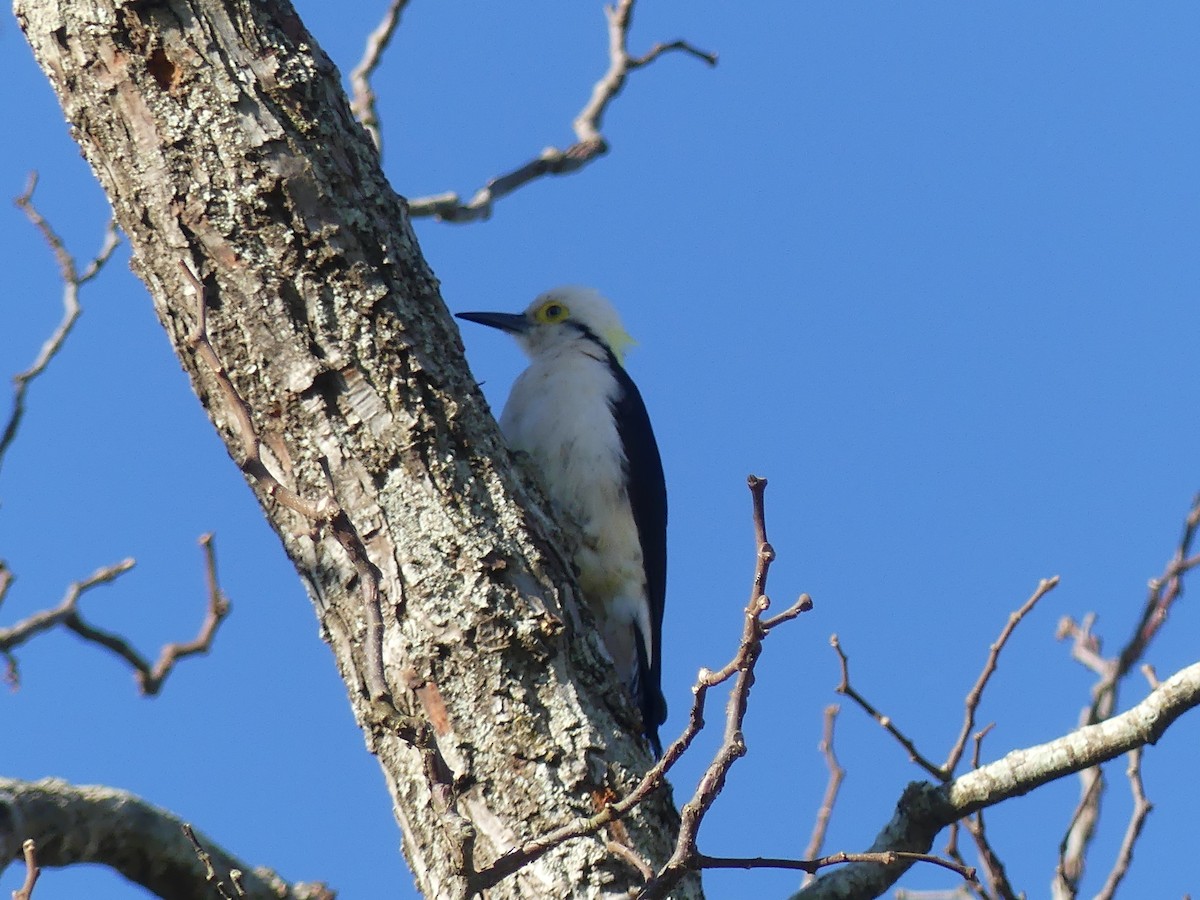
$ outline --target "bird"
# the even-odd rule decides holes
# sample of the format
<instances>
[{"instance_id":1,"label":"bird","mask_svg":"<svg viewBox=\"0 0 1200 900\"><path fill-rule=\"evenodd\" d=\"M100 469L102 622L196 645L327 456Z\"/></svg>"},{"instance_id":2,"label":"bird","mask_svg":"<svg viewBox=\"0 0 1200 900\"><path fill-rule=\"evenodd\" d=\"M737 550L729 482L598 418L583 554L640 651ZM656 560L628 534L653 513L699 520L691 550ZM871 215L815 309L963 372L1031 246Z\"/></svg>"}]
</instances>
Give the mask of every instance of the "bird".
<instances>
[{"instance_id":1,"label":"bird","mask_svg":"<svg viewBox=\"0 0 1200 900\"><path fill-rule=\"evenodd\" d=\"M563 527L574 531L574 563L583 595L598 625L606 650L641 714L643 729L656 758L663 756L658 731L668 713L662 690L662 629L666 588L667 542L667 493L660 452L642 396L624 366L624 351L633 343L611 302L591 287L564 286L541 293L523 313L463 312L456 317L501 330L514 337L531 362L514 382L498 423L510 449L529 455L532 469Z\"/></svg>"}]
</instances>

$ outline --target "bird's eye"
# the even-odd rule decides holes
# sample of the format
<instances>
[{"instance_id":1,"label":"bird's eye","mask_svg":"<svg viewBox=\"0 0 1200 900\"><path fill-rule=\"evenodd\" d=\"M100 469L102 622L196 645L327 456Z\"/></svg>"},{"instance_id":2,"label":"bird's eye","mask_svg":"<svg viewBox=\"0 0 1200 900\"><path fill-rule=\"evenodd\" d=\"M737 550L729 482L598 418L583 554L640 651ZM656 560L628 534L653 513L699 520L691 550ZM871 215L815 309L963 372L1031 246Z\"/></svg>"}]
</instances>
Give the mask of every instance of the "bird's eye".
<instances>
[{"instance_id":1,"label":"bird's eye","mask_svg":"<svg viewBox=\"0 0 1200 900\"><path fill-rule=\"evenodd\" d=\"M567 318L569 314L567 307L560 303L551 301L542 306L538 311L536 317L540 322L550 324L561 322Z\"/></svg>"}]
</instances>

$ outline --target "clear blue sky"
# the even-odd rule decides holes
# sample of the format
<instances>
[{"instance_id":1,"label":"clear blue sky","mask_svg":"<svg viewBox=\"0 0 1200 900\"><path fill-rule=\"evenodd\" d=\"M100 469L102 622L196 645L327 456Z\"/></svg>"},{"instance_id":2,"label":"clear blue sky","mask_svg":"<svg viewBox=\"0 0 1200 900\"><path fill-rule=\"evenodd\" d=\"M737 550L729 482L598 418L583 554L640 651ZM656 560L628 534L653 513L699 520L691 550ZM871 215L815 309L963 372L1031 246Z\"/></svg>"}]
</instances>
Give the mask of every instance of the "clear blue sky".
<instances>
[{"instance_id":1,"label":"clear blue sky","mask_svg":"<svg viewBox=\"0 0 1200 900\"><path fill-rule=\"evenodd\" d=\"M1058 618L1095 611L1110 648L1128 636L1150 577L1162 571L1200 477L1200 389L1198 385L1200 184L1200 8L1194 4L794 3L771 6L642 0L631 45L684 36L721 54L717 70L677 56L635 74L606 121L612 154L580 175L537 184L501 203L492 222L462 227L421 221L417 231L451 309L520 309L540 290L565 282L594 285L615 299L639 345L628 359L656 425L671 488L671 560L665 650L670 735L680 727L695 670L724 663L735 645L753 563L746 473L768 476L769 533L780 555L770 585L780 602L809 591L816 610L770 637L752 699L748 746L700 839L709 854L800 855L827 777L815 747L838 672L827 638L837 631L852 658L856 684L940 760L958 727L963 697L1007 614L1047 575L1064 578L1010 645L980 716L996 723L984 758L1056 737L1074 725L1092 680L1052 638ZM295 879L325 880L347 898L412 897L383 780L352 721L341 684L298 580L191 392L123 252L82 298L87 310L62 358L34 388L23 433L0 474L0 552L19 576L0 615L3 624L58 601L66 583L131 554L138 568L83 603L93 622L128 633L147 653L194 632L203 602L198 534L213 529L232 614L210 658L183 664L157 700L139 699L123 665L66 635L49 634L21 651L22 690L4 696L0 773L121 786L180 813L247 860ZM607 61L600 3L414 2L379 77L389 178L404 195L473 190L488 178L571 136L569 125ZM0 20L1 195L18 195L28 170L42 170L41 206L81 258L97 249L107 209L11 16ZM1194 855L1200 715L1180 721L1144 761L1152 813L1125 895L1178 897L1200 884ZM60 316L57 273L47 251L16 209L0 204L0 372L24 369ZM843 705L836 745L849 774L830 830L829 850L865 848L918 770L859 710ZM989 829L1017 888L1044 897L1078 784L1072 778L992 812ZM334 61L349 72L384 3L304 3L299 12ZM476 328L463 335L476 374L497 411L522 359L502 337ZM37 900L144 896L103 871L46 872ZM1085 893L1097 891L1125 827L1129 794L1117 761ZM1195 660L1200 612L1187 598L1150 656L1161 676ZM798 882L789 872L708 875L710 897L782 896ZM689 795L705 756L701 747L673 776L678 798ZM919 868L904 883L911 888L952 887L949 873ZM1145 693L1136 680L1123 692L1124 707ZM0 880L0 894L19 884L16 866Z\"/></svg>"}]
</instances>

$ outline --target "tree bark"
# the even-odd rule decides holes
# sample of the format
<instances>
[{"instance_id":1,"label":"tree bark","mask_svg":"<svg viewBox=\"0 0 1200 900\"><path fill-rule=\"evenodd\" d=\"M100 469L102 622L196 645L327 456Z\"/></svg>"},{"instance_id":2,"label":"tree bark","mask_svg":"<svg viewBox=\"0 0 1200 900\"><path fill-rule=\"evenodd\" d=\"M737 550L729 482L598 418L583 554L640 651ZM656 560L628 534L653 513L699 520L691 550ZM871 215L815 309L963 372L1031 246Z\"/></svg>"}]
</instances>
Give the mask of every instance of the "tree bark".
<instances>
[{"instance_id":1,"label":"tree bark","mask_svg":"<svg viewBox=\"0 0 1200 900\"><path fill-rule=\"evenodd\" d=\"M575 601L576 588L554 527L520 483L463 358L461 343L410 227L404 202L387 184L370 141L351 115L336 72L285 0L15 0L17 17L133 247L133 268L148 286L161 322L206 409L255 492L307 587L348 689L355 716L387 777L406 853L421 889L428 897L463 897L485 885L475 874L521 841L599 809L607 799L628 792L650 763L637 737L638 722ZM618 830L571 841L487 890L490 898L622 895L642 882L636 870L605 847L616 836L656 866L669 856L678 817L664 788ZM698 882L688 882L679 896L699 896ZM204 286L200 297L183 264Z\"/></svg>"}]
</instances>

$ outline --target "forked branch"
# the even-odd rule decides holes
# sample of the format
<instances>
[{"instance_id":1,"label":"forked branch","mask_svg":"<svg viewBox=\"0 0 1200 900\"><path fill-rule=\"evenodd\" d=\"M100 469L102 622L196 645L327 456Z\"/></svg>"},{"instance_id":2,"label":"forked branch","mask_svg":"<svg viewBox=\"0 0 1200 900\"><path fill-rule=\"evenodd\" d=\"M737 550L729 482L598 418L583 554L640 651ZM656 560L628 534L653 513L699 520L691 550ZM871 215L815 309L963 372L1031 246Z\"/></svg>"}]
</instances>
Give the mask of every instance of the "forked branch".
<instances>
[{"instance_id":1,"label":"forked branch","mask_svg":"<svg viewBox=\"0 0 1200 900\"><path fill-rule=\"evenodd\" d=\"M7 451L14 441L26 409L26 395L31 383L44 372L50 363L61 350L81 312L79 294L81 287L98 274L119 245L120 240L114 220L108 222L100 250L81 271L60 237L34 205L33 198L39 177L35 172L30 174L25 191L13 201L25 214L30 223L39 231L51 250L59 267L63 285L63 316L53 333L43 344L33 364L25 370L13 376L13 401L9 418L0 434L0 467Z\"/></svg>"},{"instance_id":2,"label":"forked branch","mask_svg":"<svg viewBox=\"0 0 1200 900\"><path fill-rule=\"evenodd\" d=\"M1150 580L1142 612L1130 638L1114 657L1103 656L1100 639L1091 632L1095 616L1087 615L1080 624L1068 617L1059 624L1058 637L1072 639L1072 657L1097 675L1090 702L1081 715L1081 723L1087 725L1105 721L1116 709L1120 684L1140 663L1165 624L1170 612L1183 593L1185 575L1200 565L1200 554L1193 553L1200 528L1200 495L1196 495L1186 516L1180 539L1172 556L1159 576ZM1081 772L1080 797L1060 845L1060 854L1051 890L1056 900L1069 900L1077 895L1087 856L1099 819L1105 776L1100 768Z\"/></svg>"},{"instance_id":3,"label":"forked branch","mask_svg":"<svg viewBox=\"0 0 1200 900\"><path fill-rule=\"evenodd\" d=\"M602 131L603 119L611 104L622 90L630 73L648 65L667 53L680 52L700 60L710 66L716 66L717 54L701 50L683 39L656 44L645 55L633 56L628 51L628 37L636 0L619 0L614 6L604 8L608 23L609 63L607 71L594 85L590 97L572 123L576 141L564 149L549 147L524 164L490 180L465 204L455 192L413 199L408 205L412 218L430 216L446 222L465 223L489 218L497 201L526 185L545 176L570 174L578 171L608 152L609 145Z\"/></svg>"},{"instance_id":4,"label":"forked branch","mask_svg":"<svg viewBox=\"0 0 1200 900\"><path fill-rule=\"evenodd\" d=\"M8 659L8 679L15 687L20 682L13 650L39 634L56 627L66 628L85 640L106 649L127 663L134 671L141 693L148 696L157 694L177 663L187 657L208 652L220 625L230 611L229 603L218 584L214 546L211 533L199 538L205 557L207 588L207 612L197 637L190 641L165 644L155 664L151 664L126 638L93 626L83 616L79 609L79 603L84 595L95 587L112 582L132 569L136 563L131 557L98 570L88 577L69 585L64 597L56 607L38 612L7 628L0 629L0 650Z\"/></svg>"}]
</instances>

